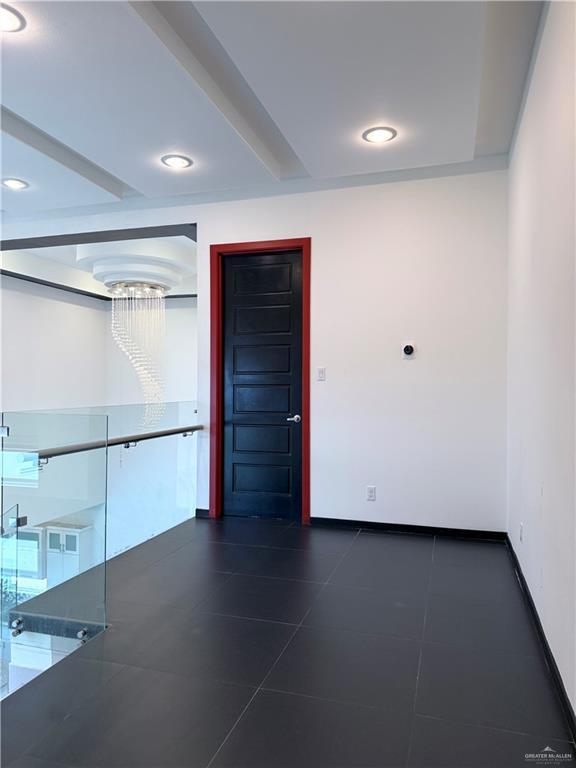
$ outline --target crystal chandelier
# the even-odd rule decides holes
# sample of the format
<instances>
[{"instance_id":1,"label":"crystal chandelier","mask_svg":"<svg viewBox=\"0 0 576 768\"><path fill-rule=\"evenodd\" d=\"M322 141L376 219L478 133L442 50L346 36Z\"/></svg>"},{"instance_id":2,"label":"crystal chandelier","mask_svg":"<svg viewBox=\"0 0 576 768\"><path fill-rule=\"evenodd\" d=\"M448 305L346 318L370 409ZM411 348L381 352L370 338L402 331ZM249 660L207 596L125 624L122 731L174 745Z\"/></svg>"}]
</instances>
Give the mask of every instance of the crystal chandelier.
<instances>
[{"instance_id":1,"label":"crystal chandelier","mask_svg":"<svg viewBox=\"0 0 576 768\"><path fill-rule=\"evenodd\" d=\"M143 426L152 426L160 420L164 412L164 384L161 374L161 357L165 336L165 299L166 289L162 286L139 282L117 282L108 286L112 297L111 330L114 341L129 360L138 378L142 390L144 406Z\"/></svg>"},{"instance_id":2,"label":"crystal chandelier","mask_svg":"<svg viewBox=\"0 0 576 768\"><path fill-rule=\"evenodd\" d=\"M91 269L94 279L104 284L112 297L111 332L117 345L129 361L136 374L141 388L144 407L143 426L153 426L159 422L165 410L162 356L165 344L165 296L179 285L184 278L195 271L192 257L195 252L195 245L188 237L176 236L145 239L133 239L111 242L86 243L77 246L76 261L81 268Z\"/></svg>"}]
</instances>

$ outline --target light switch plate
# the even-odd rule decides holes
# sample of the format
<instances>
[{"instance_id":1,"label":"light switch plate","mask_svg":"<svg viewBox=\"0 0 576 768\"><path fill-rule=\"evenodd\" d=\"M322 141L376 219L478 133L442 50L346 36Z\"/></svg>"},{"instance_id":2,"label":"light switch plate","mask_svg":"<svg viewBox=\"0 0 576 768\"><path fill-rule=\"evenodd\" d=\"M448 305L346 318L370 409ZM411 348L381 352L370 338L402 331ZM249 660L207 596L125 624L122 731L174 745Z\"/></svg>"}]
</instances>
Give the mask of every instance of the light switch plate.
<instances>
[{"instance_id":1,"label":"light switch plate","mask_svg":"<svg viewBox=\"0 0 576 768\"><path fill-rule=\"evenodd\" d=\"M317 380L320 381L326 381L326 368L324 367L318 367L317 370Z\"/></svg>"}]
</instances>

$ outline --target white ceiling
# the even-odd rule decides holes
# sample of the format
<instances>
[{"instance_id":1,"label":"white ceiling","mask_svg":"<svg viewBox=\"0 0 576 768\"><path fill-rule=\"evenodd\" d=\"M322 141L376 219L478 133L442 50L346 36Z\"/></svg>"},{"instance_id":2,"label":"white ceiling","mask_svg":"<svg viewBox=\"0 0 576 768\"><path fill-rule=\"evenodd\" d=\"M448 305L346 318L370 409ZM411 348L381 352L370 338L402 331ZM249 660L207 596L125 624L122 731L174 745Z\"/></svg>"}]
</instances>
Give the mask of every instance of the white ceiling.
<instances>
[{"instance_id":1,"label":"white ceiling","mask_svg":"<svg viewBox=\"0 0 576 768\"><path fill-rule=\"evenodd\" d=\"M78 258L87 254L83 251L87 246L66 245L60 246L6 251L2 252L2 268L8 272L14 272L50 282L64 285L108 297L110 292L102 283L92 277L92 267L89 259ZM141 250L141 254L148 254L159 247L163 258L185 266L185 275L181 284L170 293L176 296L196 293L197 252L195 243L186 236L173 236L146 240L113 241L90 246L93 252L100 250L100 256L122 258L129 252L133 255Z\"/></svg>"},{"instance_id":2,"label":"white ceiling","mask_svg":"<svg viewBox=\"0 0 576 768\"><path fill-rule=\"evenodd\" d=\"M90 246L94 249L99 249L105 256L121 256L128 252L138 252L138 246L142 245L142 252L147 253L154 244L162 242L162 252L177 262L185 262L189 271L195 274L196 270L196 245L190 238L183 236L172 236L159 239L111 241ZM36 257L47 259L84 271L91 272L91 265L83 260L78 261L79 247L75 245L63 245L50 247L25 249L20 252ZM16 251L4 253L19 253Z\"/></svg>"},{"instance_id":3,"label":"white ceiling","mask_svg":"<svg viewBox=\"0 0 576 768\"><path fill-rule=\"evenodd\" d=\"M37 150L4 133L1 140L2 160L2 178L16 178L28 180L31 186L23 192L0 186L0 207L12 212L25 213L31 205L36 210L105 203L117 200L115 196Z\"/></svg>"},{"instance_id":4,"label":"white ceiling","mask_svg":"<svg viewBox=\"0 0 576 768\"><path fill-rule=\"evenodd\" d=\"M237 186L270 180L271 176L198 87L128 4L120 2L34 2L25 4L26 14L42 32L42 38L29 46L21 45L14 35L5 42L2 101L7 108L81 154L147 197L156 197ZM191 156L195 162L195 170L187 173L170 172L157 161L161 155L175 152Z\"/></svg>"},{"instance_id":5,"label":"white ceiling","mask_svg":"<svg viewBox=\"0 0 576 768\"><path fill-rule=\"evenodd\" d=\"M263 3L209 2L196 5L245 78L313 177L322 178L469 161L474 155L486 10L485 3L466 2L432 3L364 3L296 2ZM364 128L376 125L392 126L398 130L398 139L387 145L371 145L360 139Z\"/></svg>"},{"instance_id":6,"label":"white ceiling","mask_svg":"<svg viewBox=\"0 0 576 768\"><path fill-rule=\"evenodd\" d=\"M24 2L14 1L29 23L22 32L2 36L2 177L17 176L30 182L29 190L3 193L2 208L15 217L198 201L315 188L328 184L371 183L390 174L459 164L474 170L480 156L505 155L509 147L537 27L540 2L212 2ZM360 140L363 129L376 124L393 125L399 137L388 145L372 146ZM177 151L195 159L193 168L174 173L158 162L161 155Z\"/></svg>"}]
</instances>

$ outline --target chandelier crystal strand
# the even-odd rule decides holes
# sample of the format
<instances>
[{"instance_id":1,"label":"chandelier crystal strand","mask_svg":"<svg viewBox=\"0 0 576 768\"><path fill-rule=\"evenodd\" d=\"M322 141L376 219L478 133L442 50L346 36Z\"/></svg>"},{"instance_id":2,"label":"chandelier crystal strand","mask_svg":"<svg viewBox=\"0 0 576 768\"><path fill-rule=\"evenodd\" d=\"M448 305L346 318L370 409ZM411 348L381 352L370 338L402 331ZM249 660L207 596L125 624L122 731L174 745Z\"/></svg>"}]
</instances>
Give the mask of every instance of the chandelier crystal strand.
<instances>
[{"instance_id":1,"label":"chandelier crystal strand","mask_svg":"<svg viewBox=\"0 0 576 768\"><path fill-rule=\"evenodd\" d=\"M165 299L164 290L158 287L140 284L119 284L113 287L111 326L112 335L117 345L128 358L136 373L142 390L144 405L143 426L149 427L158 424L164 413L164 383L160 374L161 366L160 356L165 335Z\"/></svg>"}]
</instances>

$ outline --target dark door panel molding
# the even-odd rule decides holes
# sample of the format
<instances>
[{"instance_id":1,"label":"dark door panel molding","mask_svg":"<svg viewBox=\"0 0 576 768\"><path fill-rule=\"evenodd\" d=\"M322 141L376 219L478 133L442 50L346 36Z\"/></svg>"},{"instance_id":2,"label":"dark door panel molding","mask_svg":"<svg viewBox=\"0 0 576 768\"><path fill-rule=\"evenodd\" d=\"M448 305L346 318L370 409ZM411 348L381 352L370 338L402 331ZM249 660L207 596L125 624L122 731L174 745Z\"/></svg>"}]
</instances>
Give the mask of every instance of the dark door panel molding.
<instances>
[{"instance_id":1,"label":"dark door panel molding","mask_svg":"<svg viewBox=\"0 0 576 768\"><path fill-rule=\"evenodd\" d=\"M228 254L223 257L223 328L224 422L223 515L300 519L301 514L301 422L289 422L288 418L301 411L302 393L301 353L302 343L302 253L299 248L287 253L254 253L237 256ZM245 441L242 450L237 450L237 430L251 427L264 428L271 438L274 429L287 429L291 434L289 451L265 450L265 441L261 440L258 450L252 452L245 450L250 443ZM238 368L238 357L250 349L249 374ZM288 351L288 356L270 355L270 335L274 336L275 344Z\"/></svg>"}]
</instances>

